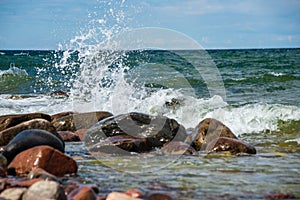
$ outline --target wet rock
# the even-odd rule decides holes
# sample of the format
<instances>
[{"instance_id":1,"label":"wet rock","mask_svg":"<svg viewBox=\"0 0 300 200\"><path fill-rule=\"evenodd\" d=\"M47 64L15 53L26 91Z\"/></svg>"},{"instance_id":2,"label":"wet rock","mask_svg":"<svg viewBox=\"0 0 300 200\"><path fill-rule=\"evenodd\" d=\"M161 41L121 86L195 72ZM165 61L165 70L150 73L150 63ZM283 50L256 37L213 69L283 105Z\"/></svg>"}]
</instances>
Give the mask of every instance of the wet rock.
<instances>
[{"instance_id":1,"label":"wet rock","mask_svg":"<svg viewBox=\"0 0 300 200\"><path fill-rule=\"evenodd\" d=\"M138 198L133 198L133 197L126 195L128 194L117 192L112 192L107 196L106 200L142 200Z\"/></svg>"},{"instance_id":2,"label":"wet rock","mask_svg":"<svg viewBox=\"0 0 300 200\"><path fill-rule=\"evenodd\" d=\"M195 127L195 128L191 136L193 137L192 140L192 146L197 151L201 150L202 145L206 145L207 144L211 141L219 137L225 137L237 139L237 137L233 134L231 130L221 122L215 119L211 118L207 118L203 120Z\"/></svg>"},{"instance_id":3,"label":"wet rock","mask_svg":"<svg viewBox=\"0 0 300 200\"><path fill-rule=\"evenodd\" d=\"M150 195L147 199L148 200L172 200L172 199L169 195L165 194L158 193L154 193Z\"/></svg>"},{"instance_id":4,"label":"wet rock","mask_svg":"<svg viewBox=\"0 0 300 200\"><path fill-rule=\"evenodd\" d=\"M50 122L52 117L46 114L40 113L31 113L29 114L24 114L8 115L0 116L0 131L2 131L6 129L17 125L23 122L38 118L43 119L44 119Z\"/></svg>"},{"instance_id":5,"label":"wet rock","mask_svg":"<svg viewBox=\"0 0 300 200\"><path fill-rule=\"evenodd\" d=\"M6 157L1 154L0 155L0 167L5 169L7 165L7 161Z\"/></svg>"},{"instance_id":6,"label":"wet rock","mask_svg":"<svg viewBox=\"0 0 300 200\"><path fill-rule=\"evenodd\" d=\"M175 142L166 143L163 147L162 149L164 153L176 155L188 154L192 154L196 152L196 150L190 146L190 145L184 142L178 141L173 141Z\"/></svg>"},{"instance_id":7,"label":"wet rock","mask_svg":"<svg viewBox=\"0 0 300 200\"><path fill-rule=\"evenodd\" d=\"M2 178L6 177L6 172L5 168L1 167L0 168L0 178Z\"/></svg>"},{"instance_id":8,"label":"wet rock","mask_svg":"<svg viewBox=\"0 0 300 200\"><path fill-rule=\"evenodd\" d=\"M47 145L52 147L62 152L64 152L64 143L61 138L57 137L59 136L44 130L38 129L28 129L30 130L25 130L20 132L18 135L13 138L5 148L3 154L7 159L7 162L10 163L15 156L21 152L25 150L36 146L43 145Z\"/></svg>"},{"instance_id":9,"label":"wet rock","mask_svg":"<svg viewBox=\"0 0 300 200\"><path fill-rule=\"evenodd\" d=\"M49 173L43 169L41 168L33 168L28 175L28 178L31 179L37 179L37 178L45 180L50 180L58 182L60 182L57 177Z\"/></svg>"},{"instance_id":10,"label":"wet rock","mask_svg":"<svg viewBox=\"0 0 300 200\"><path fill-rule=\"evenodd\" d=\"M70 131L58 131L58 134L62 137L63 141L68 142L73 142L80 141L80 137L76 134Z\"/></svg>"},{"instance_id":11,"label":"wet rock","mask_svg":"<svg viewBox=\"0 0 300 200\"><path fill-rule=\"evenodd\" d=\"M8 167L8 174L12 174L16 173L18 175L26 174L30 172L34 168L38 167L43 169L48 172L56 176L63 176L66 174L73 174L77 172L77 165L75 161L70 157L53 148L49 146L37 146L32 148L31 148L20 153L15 157Z\"/></svg>"},{"instance_id":12,"label":"wet rock","mask_svg":"<svg viewBox=\"0 0 300 200\"><path fill-rule=\"evenodd\" d=\"M77 200L96 200L97 198L96 194L92 188L87 186L83 186L74 190L68 195L68 199Z\"/></svg>"},{"instance_id":13,"label":"wet rock","mask_svg":"<svg viewBox=\"0 0 300 200\"><path fill-rule=\"evenodd\" d=\"M56 90L58 91L54 91L50 93L51 98L52 97L61 98L69 97L69 95L65 92L61 90Z\"/></svg>"},{"instance_id":14,"label":"wet rock","mask_svg":"<svg viewBox=\"0 0 300 200\"><path fill-rule=\"evenodd\" d=\"M140 113L129 113L104 119L92 127L87 133L85 139L87 145L92 145L105 138L114 136L119 135L129 135L138 138L147 138L147 141L150 142L152 147L161 147L165 143L171 141L183 141L186 137L186 133L185 128L181 125L175 120L162 116L152 116Z\"/></svg>"},{"instance_id":15,"label":"wet rock","mask_svg":"<svg viewBox=\"0 0 300 200\"><path fill-rule=\"evenodd\" d=\"M142 198L143 196L143 194L140 190L136 189L130 189L124 192L124 193L131 197L136 198Z\"/></svg>"},{"instance_id":16,"label":"wet rock","mask_svg":"<svg viewBox=\"0 0 300 200\"><path fill-rule=\"evenodd\" d=\"M12 200L18 200L22 199L22 195L28 190L25 188L9 188L5 190L0 194L0 198L1 197L5 199Z\"/></svg>"},{"instance_id":17,"label":"wet rock","mask_svg":"<svg viewBox=\"0 0 300 200\"><path fill-rule=\"evenodd\" d=\"M75 132L76 130L83 129L88 129L99 121L108 117L112 116L112 114L108 112L100 111L98 112L93 112L74 114L65 116L52 121L53 126L55 127L57 131L71 131Z\"/></svg>"},{"instance_id":18,"label":"wet rock","mask_svg":"<svg viewBox=\"0 0 300 200\"><path fill-rule=\"evenodd\" d=\"M208 144L207 145L205 150L208 152L215 152L228 151L233 154L245 153L250 154L256 154L256 149L251 145L247 143L236 139L223 137L219 137L221 138L216 138L216 139L212 141Z\"/></svg>"},{"instance_id":19,"label":"wet rock","mask_svg":"<svg viewBox=\"0 0 300 200\"><path fill-rule=\"evenodd\" d=\"M128 135L118 135L110 137L109 137L104 140L102 140L98 143L89 147L90 152L100 152L110 154L127 154L130 152L139 152L139 153L143 152L147 152L151 150L152 149L151 144L146 138L139 138Z\"/></svg>"},{"instance_id":20,"label":"wet rock","mask_svg":"<svg viewBox=\"0 0 300 200\"><path fill-rule=\"evenodd\" d=\"M50 199L61 200L65 200L67 199L64 191L60 184L54 181L39 181L31 186L24 194L22 199L25 200L33 200Z\"/></svg>"},{"instance_id":21,"label":"wet rock","mask_svg":"<svg viewBox=\"0 0 300 200\"><path fill-rule=\"evenodd\" d=\"M84 141L85 136L88 130L89 129L80 129L76 131L75 134L78 135L81 141Z\"/></svg>"},{"instance_id":22,"label":"wet rock","mask_svg":"<svg viewBox=\"0 0 300 200\"><path fill-rule=\"evenodd\" d=\"M51 122L59 118L74 114L75 114L75 112L69 111L67 112L65 112L57 113L51 116Z\"/></svg>"},{"instance_id":23,"label":"wet rock","mask_svg":"<svg viewBox=\"0 0 300 200\"><path fill-rule=\"evenodd\" d=\"M40 129L48 131L60 137L57 133L55 129L51 124L49 121L42 119L35 119L24 122L23 122L17 125L6 129L0 132L0 146L2 146L6 145L17 135L22 131L24 130L31 129Z\"/></svg>"}]
</instances>

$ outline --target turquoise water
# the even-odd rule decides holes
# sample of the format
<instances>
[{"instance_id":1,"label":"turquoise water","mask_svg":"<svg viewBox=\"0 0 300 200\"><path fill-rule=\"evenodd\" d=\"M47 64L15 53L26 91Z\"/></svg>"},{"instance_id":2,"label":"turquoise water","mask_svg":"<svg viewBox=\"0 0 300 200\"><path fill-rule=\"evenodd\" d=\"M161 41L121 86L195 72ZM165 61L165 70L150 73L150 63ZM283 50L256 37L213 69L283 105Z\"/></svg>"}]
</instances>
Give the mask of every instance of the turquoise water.
<instances>
[{"instance_id":1,"label":"turquoise water","mask_svg":"<svg viewBox=\"0 0 300 200\"><path fill-rule=\"evenodd\" d=\"M94 51L84 55L78 51L8 51L0 50L0 115L16 113L41 112L52 114L59 112L73 110L82 112L100 110L110 111L115 114L137 111L154 115L164 115L175 119L188 128L192 128L205 117L213 117L220 120L242 139L254 145L257 149L258 154L253 156L208 155L204 154L178 157L155 155L151 156L117 157L109 158L89 155L83 143L68 143L67 153L77 159L80 167L77 179L84 183L98 184L101 193L117 190L123 190L134 187L149 192L156 190L169 193L177 199L264 199L275 192L292 193L299 198L300 174L300 107L299 94L300 80L300 49L238 49L236 50L207 50L209 57L199 58L203 50L168 51L156 50L122 52ZM50 92L61 89L69 94L69 98L59 98L51 97ZM178 100L179 104L173 108L166 107L165 103L173 100ZM215 71L207 70L207 62ZM145 172L151 169L152 173Z\"/></svg>"}]
</instances>

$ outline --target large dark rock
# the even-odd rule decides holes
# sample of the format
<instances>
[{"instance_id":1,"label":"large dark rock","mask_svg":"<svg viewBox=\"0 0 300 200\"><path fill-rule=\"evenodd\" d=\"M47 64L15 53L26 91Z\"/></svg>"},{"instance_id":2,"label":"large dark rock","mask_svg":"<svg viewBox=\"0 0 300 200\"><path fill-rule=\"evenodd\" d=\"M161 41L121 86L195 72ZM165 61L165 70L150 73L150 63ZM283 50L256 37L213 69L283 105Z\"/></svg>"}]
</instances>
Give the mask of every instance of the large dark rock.
<instances>
[{"instance_id":1,"label":"large dark rock","mask_svg":"<svg viewBox=\"0 0 300 200\"><path fill-rule=\"evenodd\" d=\"M7 158L7 162L10 163L16 155L23 151L36 146L43 145L47 145L52 147L62 152L64 152L64 143L61 138L47 131L39 129L29 129L21 132L11 140L7 146L5 148L3 152L3 155Z\"/></svg>"},{"instance_id":2,"label":"large dark rock","mask_svg":"<svg viewBox=\"0 0 300 200\"><path fill-rule=\"evenodd\" d=\"M17 135L22 131L24 130L31 129L40 129L48 131L56 135L57 135L58 138L60 138L55 129L51 124L50 122L44 119L34 119L24 122L21 123L17 125L6 129L0 132L0 146L2 146L6 145Z\"/></svg>"},{"instance_id":3,"label":"large dark rock","mask_svg":"<svg viewBox=\"0 0 300 200\"><path fill-rule=\"evenodd\" d=\"M207 118L203 120L195 127L195 128L192 134L191 133L192 147L194 148L198 151L201 150L202 146L207 144L211 141L216 139L217 138L221 137L225 137L237 139L237 137L233 134L231 130L221 122L215 119L211 118Z\"/></svg>"},{"instance_id":4,"label":"large dark rock","mask_svg":"<svg viewBox=\"0 0 300 200\"><path fill-rule=\"evenodd\" d=\"M139 138L127 135L119 135L115 136L109 137L104 140L102 140L98 143L94 145L89 147L89 151L94 152L99 152L109 154L129 154L129 152L139 152L137 153L146 152L152 150L151 144L147 141L147 138Z\"/></svg>"},{"instance_id":5,"label":"large dark rock","mask_svg":"<svg viewBox=\"0 0 300 200\"><path fill-rule=\"evenodd\" d=\"M0 116L0 131L2 131L6 129L14 126L23 122L38 118L48 120L46 121L51 121L51 116L47 115L48 114L38 113L31 113L29 114L24 114L8 115Z\"/></svg>"},{"instance_id":6,"label":"large dark rock","mask_svg":"<svg viewBox=\"0 0 300 200\"><path fill-rule=\"evenodd\" d=\"M7 170L9 174L13 174L22 175L27 174L35 168L41 168L50 173L56 176L62 177L66 174L73 174L77 173L77 169L78 169L76 161L70 157L55 149L49 146L37 146L26 150L18 154L8 166Z\"/></svg>"},{"instance_id":7,"label":"large dark rock","mask_svg":"<svg viewBox=\"0 0 300 200\"><path fill-rule=\"evenodd\" d=\"M185 128L181 125L175 120L162 116L150 116L145 114L139 113L128 113L104 119L105 120L100 121L90 129L88 131L85 137L85 141L88 146L93 145L108 137L120 135L129 135L138 138L146 138L148 143L153 147L162 147L166 143L172 141L184 141L186 137L186 133Z\"/></svg>"},{"instance_id":8,"label":"large dark rock","mask_svg":"<svg viewBox=\"0 0 300 200\"><path fill-rule=\"evenodd\" d=\"M55 127L57 131L71 131L75 132L76 130L83 129L88 129L99 121L108 117L112 116L112 114L108 112L100 111L98 112L93 112L74 114L65 116L52 121L52 125Z\"/></svg>"},{"instance_id":9,"label":"large dark rock","mask_svg":"<svg viewBox=\"0 0 300 200\"><path fill-rule=\"evenodd\" d=\"M209 143L207 145L205 149L208 152L217 152L228 151L233 154L247 153L248 154L256 154L256 148L251 145L247 143L236 139L223 137L219 137L221 138L217 138Z\"/></svg>"}]
</instances>

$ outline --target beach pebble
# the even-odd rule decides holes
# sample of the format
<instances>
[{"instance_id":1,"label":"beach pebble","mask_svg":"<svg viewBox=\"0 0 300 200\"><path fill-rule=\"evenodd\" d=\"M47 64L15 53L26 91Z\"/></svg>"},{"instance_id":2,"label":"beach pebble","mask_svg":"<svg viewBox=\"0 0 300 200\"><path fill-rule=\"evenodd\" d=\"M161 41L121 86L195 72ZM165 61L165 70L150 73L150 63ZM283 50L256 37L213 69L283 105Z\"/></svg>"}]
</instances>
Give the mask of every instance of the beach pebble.
<instances>
[{"instance_id":1,"label":"beach pebble","mask_svg":"<svg viewBox=\"0 0 300 200\"><path fill-rule=\"evenodd\" d=\"M26 150L18 154L8 166L8 173L13 174L15 173L19 175L27 174L35 168L39 167L52 174L56 176L63 176L66 174L72 174L77 173L77 163L72 158L53 148L49 146L37 146Z\"/></svg>"},{"instance_id":2,"label":"beach pebble","mask_svg":"<svg viewBox=\"0 0 300 200\"><path fill-rule=\"evenodd\" d=\"M49 199L62 200L66 200L67 198L63 189L60 185L60 184L54 181L40 181L35 183L31 186L29 188L24 194L22 199L25 200L34 200Z\"/></svg>"},{"instance_id":3,"label":"beach pebble","mask_svg":"<svg viewBox=\"0 0 300 200\"><path fill-rule=\"evenodd\" d=\"M107 137L110 137L118 135L128 135L139 138L147 138L147 141L150 142L152 147L162 147L164 143L168 142L172 140L176 141L184 141L186 137L186 133L185 128L181 125L175 120L162 116L151 116L146 114L138 113L127 113L129 114L124 114L107 118L99 122L91 128L88 131L85 138L86 145L92 145Z\"/></svg>"},{"instance_id":4,"label":"beach pebble","mask_svg":"<svg viewBox=\"0 0 300 200\"><path fill-rule=\"evenodd\" d=\"M211 141L219 137L225 137L237 139L237 138L233 132L226 126L221 122L215 119L211 118L207 118L203 120L195 127L195 128L192 134L191 135L192 146L197 151L201 150L202 146L207 144Z\"/></svg>"},{"instance_id":5,"label":"beach pebble","mask_svg":"<svg viewBox=\"0 0 300 200\"><path fill-rule=\"evenodd\" d=\"M172 200L172 199L169 195L160 193L154 193L150 195L147 199L148 200Z\"/></svg>"},{"instance_id":6,"label":"beach pebble","mask_svg":"<svg viewBox=\"0 0 300 200\"><path fill-rule=\"evenodd\" d=\"M57 131L71 131L75 132L76 130L83 129L88 129L99 121L108 117L112 116L112 114L108 112L100 111L96 112L80 113L65 116L52 121L53 126L55 127Z\"/></svg>"},{"instance_id":7,"label":"beach pebble","mask_svg":"<svg viewBox=\"0 0 300 200\"><path fill-rule=\"evenodd\" d=\"M7 159L8 163L10 163L16 155L23 151L36 146L43 145L47 145L52 147L62 152L64 152L64 143L58 134L54 135L54 134L44 130L38 129L29 129L27 130L21 131L18 135L13 138L5 148L3 154Z\"/></svg>"},{"instance_id":8,"label":"beach pebble","mask_svg":"<svg viewBox=\"0 0 300 200\"><path fill-rule=\"evenodd\" d=\"M236 139L223 137L219 137L221 138L217 138L209 143L206 148L206 151L209 152L215 152L228 151L233 154L245 153L250 154L256 154L256 148L251 145L247 143Z\"/></svg>"},{"instance_id":9,"label":"beach pebble","mask_svg":"<svg viewBox=\"0 0 300 200\"><path fill-rule=\"evenodd\" d=\"M22 199L22 195L27 191L27 188L9 188L7 189L2 192L1 191L0 197L1 197L8 200L18 200Z\"/></svg>"},{"instance_id":10,"label":"beach pebble","mask_svg":"<svg viewBox=\"0 0 300 200\"><path fill-rule=\"evenodd\" d=\"M57 135L59 137L55 129L51 124L50 122L44 119L34 119L24 122L21 123L17 125L6 129L0 132L0 146L2 146L6 145L17 135L22 131L24 130L31 129L40 129L45 130Z\"/></svg>"},{"instance_id":11,"label":"beach pebble","mask_svg":"<svg viewBox=\"0 0 300 200\"><path fill-rule=\"evenodd\" d=\"M62 137L63 141L68 142L73 142L80 141L80 137L76 134L70 131L58 131L58 134Z\"/></svg>"},{"instance_id":12,"label":"beach pebble","mask_svg":"<svg viewBox=\"0 0 300 200\"><path fill-rule=\"evenodd\" d=\"M96 194L92 188L88 186L84 186L80 187L76 189L75 189L68 195L68 199L77 200L96 200L97 198Z\"/></svg>"},{"instance_id":13,"label":"beach pebble","mask_svg":"<svg viewBox=\"0 0 300 200\"><path fill-rule=\"evenodd\" d=\"M27 114L22 114L8 115L0 116L0 131L2 131L8 128L12 127L21 123L27 121L38 118L48 120L46 121L51 121L51 116L47 115L48 114L38 113L31 113Z\"/></svg>"},{"instance_id":14,"label":"beach pebble","mask_svg":"<svg viewBox=\"0 0 300 200\"><path fill-rule=\"evenodd\" d=\"M110 154L128 154L128 152L139 152L139 153L143 152L147 152L151 150L152 150L151 143L150 144L146 138L139 138L127 135L118 135L110 137L109 137L104 140L102 140L98 143L89 147L90 152L100 152Z\"/></svg>"},{"instance_id":15,"label":"beach pebble","mask_svg":"<svg viewBox=\"0 0 300 200\"><path fill-rule=\"evenodd\" d=\"M162 148L163 152L167 154L171 154L178 155L186 154L187 155L192 154L196 152L197 151L188 144L184 142L178 141L171 141L173 142L166 143Z\"/></svg>"},{"instance_id":16,"label":"beach pebble","mask_svg":"<svg viewBox=\"0 0 300 200\"><path fill-rule=\"evenodd\" d=\"M124 193L118 192L113 192L109 193L106 199L107 200L142 200L139 198L135 198L128 195Z\"/></svg>"}]
</instances>

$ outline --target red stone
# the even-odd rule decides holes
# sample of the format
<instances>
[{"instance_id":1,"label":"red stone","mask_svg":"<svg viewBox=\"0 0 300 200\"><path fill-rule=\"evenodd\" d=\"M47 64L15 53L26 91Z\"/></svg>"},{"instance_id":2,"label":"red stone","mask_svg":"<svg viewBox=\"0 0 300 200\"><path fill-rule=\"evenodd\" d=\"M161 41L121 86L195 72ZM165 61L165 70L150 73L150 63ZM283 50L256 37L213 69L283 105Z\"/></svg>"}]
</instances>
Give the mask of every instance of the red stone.
<instances>
[{"instance_id":1,"label":"red stone","mask_svg":"<svg viewBox=\"0 0 300 200\"><path fill-rule=\"evenodd\" d=\"M84 141L85 136L88 130L89 129L80 129L76 131L75 134L78 135L81 141Z\"/></svg>"},{"instance_id":2,"label":"red stone","mask_svg":"<svg viewBox=\"0 0 300 200\"><path fill-rule=\"evenodd\" d=\"M94 191L91 187L86 186L82 186L82 187L75 189L68 195L68 199L77 200L95 200L97 199L96 195Z\"/></svg>"},{"instance_id":3,"label":"red stone","mask_svg":"<svg viewBox=\"0 0 300 200\"><path fill-rule=\"evenodd\" d=\"M143 195L141 191L137 189L130 189L124 192L124 193L132 197L137 198L142 198Z\"/></svg>"},{"instance_id":4,"label":"red stone","mask_svg":"<svg viewBox=\"0 0 300 200\"><path fill-rule=\"evenodd\" d=\"M71 142L80 141L80 137L76 134L70 131L58 131L58 132L62 138L63 140L63 141L67 142Z\"/></svg>"},{"instance_id":5,"label":"red stone","mask_svg":"<svg viewBox=\"0 0 300 200\"><path fill-rule=\"evenodd\" d=\"M165 194L157 193L153 193L155 194L151 194L148 198L148 200L172 200L172 199L169 195Z\"/></svg>"},{"instance_id":6,"label":"red stone","mask_svg":"<svg viewBox=\"0 0 300 200\"><path fill-rule=\"evenodd\" d=\"M36 146L20 153L15 157L8 167L8 171L15 171L17 175L27 174L34 168L38 167L43 169L48 172L56 176L63 176L66 174L73 174L77 172L77 165L75 161L70 157L53 148L49 146Z\"/></svg>"}]
</instances>

